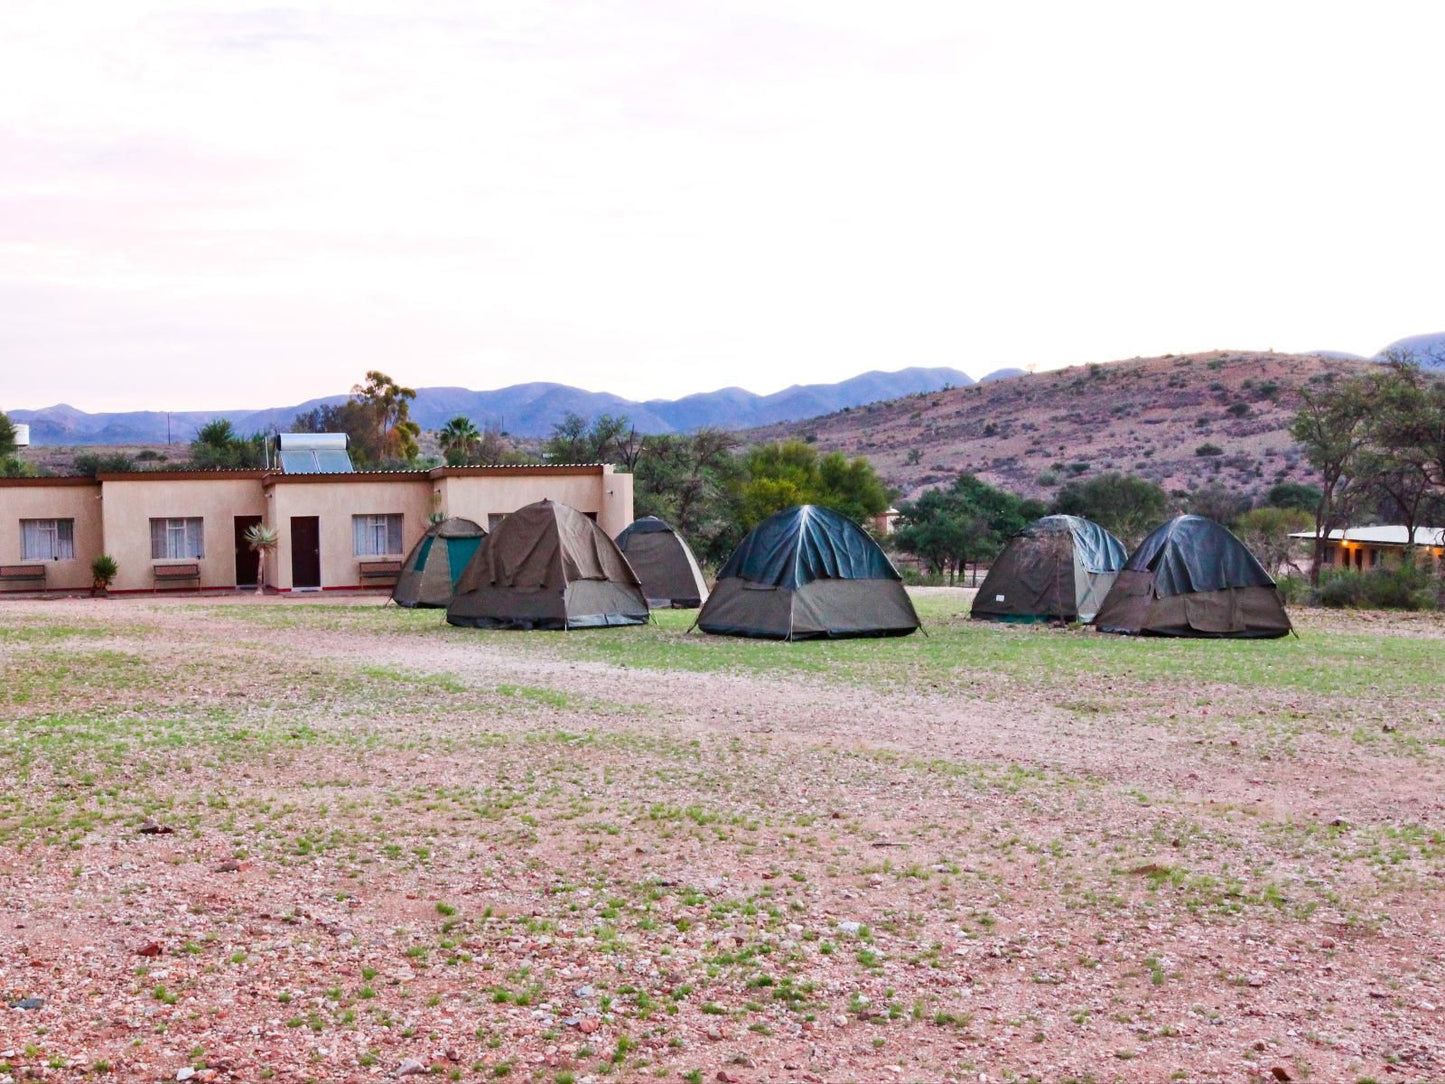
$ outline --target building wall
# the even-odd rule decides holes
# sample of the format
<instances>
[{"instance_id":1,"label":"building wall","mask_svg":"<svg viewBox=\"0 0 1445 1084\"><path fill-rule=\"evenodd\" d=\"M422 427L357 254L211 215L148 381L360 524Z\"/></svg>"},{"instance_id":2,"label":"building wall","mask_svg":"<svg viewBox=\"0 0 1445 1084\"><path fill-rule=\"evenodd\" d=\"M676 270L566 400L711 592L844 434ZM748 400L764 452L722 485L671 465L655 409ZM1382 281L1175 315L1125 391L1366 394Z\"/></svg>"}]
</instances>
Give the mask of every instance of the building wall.
<instances>
[{"instance_id":1,"label":"building wall","mask_svg":"<svg viewBox=\"0 0 1445 1084\"><path fill-rule=\"evenodd\" d=\"M507 514L527 505L545 499L570 506L584 513L592 514L604 531L613 537L632 522L632 475L614 473L609 466L571 473L540 471L513 475L490 473L444 475L433 480L432 487L438 509L447 515L468 518L488 528L490 516Z\"/></svg>"},{"instance_id":2,"label":"building wall","mask_svg":"<svg viewBox=\"0 0 1445 1084\"><path fill-rule=\"evenodd\" d=\"M153 571L156 565L199 563L202 588L236 587L235 516L263 516L266 509L258 474L148 477L141 473L125 476L106 476L102 485L103 532L105 549L116 561L120 571L111 589L118 591L151 591L156 587ZM151 518L186 518L199 517L203 520L203 556L199 561L152 559L150 522ZM178 589L194 589L194 583L184 583Z\"/></svg>"},{"instance_id":3,"label":"building wall","mask_svg":"<svg viewBox=\"0 0 1445 1084\"><path fill-rule=\"evenodd\" d=\"M424 472L411 477L369 478L363 475L339 476L277 476L266 485L267 524L278 531L279 543L274 557L268 562L267 582L283 590L293 590L292 517L318 517L322 589L365 586L360 574L360 562L381 557L358 557L353 550L353 515L402 514L402 549L393 557L402 558L425 532L433 506L432 481Z\"/></svg>"},{"instance_id":4,"label":"building wall","mask_svg":"<svg viewBox=\"0 0 1445 1084\"><path fill-rule=\"evenodd\" d=\"M546 498L594 515L600 527L613 537L633 521L633 478L603 466L477 469L474 473L443 471L369 475L287 476L261 472L163 472L103 475L101 479L0 479L0 564L21 563L20 519L74 518L75 560L51 563L46 589L89 589L92 558L108 552L120 567L114 591L152 591L156 564L191 563L188 559L152 560L150 521L154 518L200 518L203 522L203 557L199 560L202 588L236 587L235 516L259 516L279 533L278 549L266 562L266 584L288 590L292 588L291 517L316 516L319 523L321 582L324 588L364 586L353 544L353 514L402 514L402 556L419 540L433 511L470 518L488 527L491 518Z\"/></svg>"},{"instance_id":5,"label":"building wall","mask_svg":"<svg viewBox=\"0 0 1445 1084\"><path fill-rule=\"evenodd\" d=\"M91 584L90 563L103 552L102 539L101 486L88 478L78 483L60 479L5 480L0 486L0 565L38 563L22 560L20 520L25 519L73 519L74 559L45 562L47 575L44 588L48 590L88 590ZM15 587L0 586L0 592L11 590L34 591L39 586L34 584Z\"/></svg>"},{"instance_id":6,"label":"building wall","mask_svg":"<svg viewBox=\"0 0 1445 1084\"><path fill-rule=\"evenodd\" d=\"M1363 571L1398 569L1404 561L1405 548L1401 546L1366 542L1348 542L1343 546L1337 541L1328 541L1325 548L1325 567ZM1414 557L1416 567L1425 570L1440 569L1445 561L1445 549L1427 546L1415 546Z\"/></svg>"}]
</instances>

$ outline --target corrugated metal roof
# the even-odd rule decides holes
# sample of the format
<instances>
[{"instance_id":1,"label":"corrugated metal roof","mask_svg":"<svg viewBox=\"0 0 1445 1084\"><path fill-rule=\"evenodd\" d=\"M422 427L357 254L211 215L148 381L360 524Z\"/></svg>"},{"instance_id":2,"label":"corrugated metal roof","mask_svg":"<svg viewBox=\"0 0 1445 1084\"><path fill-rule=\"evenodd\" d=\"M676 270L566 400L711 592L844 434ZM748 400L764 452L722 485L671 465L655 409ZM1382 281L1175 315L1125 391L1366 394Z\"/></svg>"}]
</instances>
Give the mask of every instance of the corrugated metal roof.
<instances>
[{"instance_id":1,"label":"corrugated metal roof","mask_svg":"<svg viewBox=\"0 0 1445 1084\"><path fill-rule=\"evenodd\" d=\"M1403 525L1379 525L1330 530L1327 536L1330 540L1382 545L1406 546L1407 542L1407 527ZM1415 532L1415 544L1425 546L1445 546L1445 528L1435 527L1416 527ZM1312 539L1317 537L1315 530L1290 534L1291 538Z\"/></svg>"}]
</instances>

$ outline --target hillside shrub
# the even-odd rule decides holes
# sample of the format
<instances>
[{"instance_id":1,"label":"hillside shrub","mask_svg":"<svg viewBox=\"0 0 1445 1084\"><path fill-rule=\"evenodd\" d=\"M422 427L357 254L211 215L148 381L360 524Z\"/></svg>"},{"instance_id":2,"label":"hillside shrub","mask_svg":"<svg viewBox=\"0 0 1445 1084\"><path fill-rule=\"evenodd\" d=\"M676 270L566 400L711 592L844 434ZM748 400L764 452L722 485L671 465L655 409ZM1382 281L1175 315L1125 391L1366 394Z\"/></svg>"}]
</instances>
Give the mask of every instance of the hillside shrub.
<instances>
[{"instance_id":1,"label":"hillside shrub","mask_svg":"<svg viewBox=\"0 0 1445 1084\"><path fill-rule=\"evenodd\" d=\"M1036 482L1039 486L1046 487L1052 487L1058 485L1060 480L1058 474L1052 470L1044 470L1036 477Z\"/></svg>"},{"instance_id":2,"label":"hillside shrub","mask_svg":"<svg viewBox=\"0 0 1445 1084\"><path fill-rule=\"evenodd\" d=\"M1227 412L1231 415L1237 418L1242 418L1246 416L1250 413L1251 409L1248 403L1240 401L1232 404L1227 408Z\"/></svg>"},{"instance_id":3,"label":"hillside shrub","mask_svg":"<svg viewBox=\"0 0 1445 1084\"><path fill-rule=\"evenodd\" d=\"M1194 454L1199 457L1220 456L1224 454L1223 448L1212 443L1207 442L1196 447Z\"/></svg>"}]
</instances>

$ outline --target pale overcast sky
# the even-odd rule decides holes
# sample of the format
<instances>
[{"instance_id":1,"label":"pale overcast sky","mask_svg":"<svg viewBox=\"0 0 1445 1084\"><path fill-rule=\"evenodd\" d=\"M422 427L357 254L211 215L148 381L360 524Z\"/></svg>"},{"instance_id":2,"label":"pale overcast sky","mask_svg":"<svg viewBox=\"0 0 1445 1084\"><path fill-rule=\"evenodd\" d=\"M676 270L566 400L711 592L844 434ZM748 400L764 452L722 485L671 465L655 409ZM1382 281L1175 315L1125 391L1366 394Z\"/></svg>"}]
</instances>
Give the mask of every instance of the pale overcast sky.
<instances>
[{"instance_id":1,"label":"pale overcast sky","mask_svg":"<svg viewBox=\"0 0 1445 1084\"><path fill-rule=\"evenodd\" d=\"M824 0L526 2L6 0L0 6L0 407L40 407L64 400L85 409L264 407L344 391L375 366L410 384L485 387L548 379L645 399L739 385L758 391L909 365L953 365L971 373L1221 347L1374 351L1397 337L1445 328L1440 60L1445 4L1423 3L992 3Z\"/></svg>"}]
</instances>

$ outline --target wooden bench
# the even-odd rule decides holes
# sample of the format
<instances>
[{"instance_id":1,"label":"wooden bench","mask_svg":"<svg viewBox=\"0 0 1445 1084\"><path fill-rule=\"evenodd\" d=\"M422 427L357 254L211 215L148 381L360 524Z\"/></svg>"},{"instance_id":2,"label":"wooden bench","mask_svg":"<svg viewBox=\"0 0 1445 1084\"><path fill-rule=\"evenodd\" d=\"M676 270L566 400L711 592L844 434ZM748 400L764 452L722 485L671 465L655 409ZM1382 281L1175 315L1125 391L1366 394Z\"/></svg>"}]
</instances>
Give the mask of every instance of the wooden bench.
<instances>
[{"instance_id":1,"label":"wooden bench","mask_svg":"<svg viewBox=\"0 0 1445 1084\"><path fill-rule=\"evenodd\" d=\"M388 585L394 585L402 569L403 560L370 560L359 562L359 573L363 583L376 582L377 586ZM384 585L379 581L388 581Z\"/></svg>"},{"instance_id":2,"label":"wooden bench","mask_svg":"<svg viewBox=\"0 0 1445 1084\"><path fill-rule=\"evenodd\" d=\"M0 585L30 585L37 589L42 589L46 579L46 567L42 565L0 565Z\"/></svg>"},{"instance_id":3,"label":"wooden bench","mask_svg":"<svg viewBox=\"0 0 1445 1084\"><path fill-rule=\"evenodd\" d=\"M159 591L164 583L168 588L172 582L179 583L186 581L194 581L198 594L201 587L201 576L199 564L194 563L172 564L153 565L153 572L154 580L153 591Z\"/></svg>"}]
</instances>

